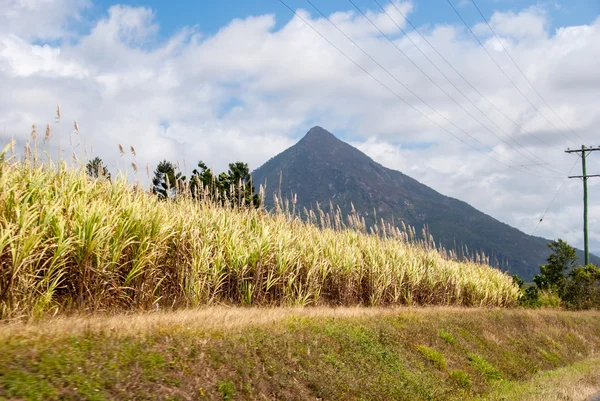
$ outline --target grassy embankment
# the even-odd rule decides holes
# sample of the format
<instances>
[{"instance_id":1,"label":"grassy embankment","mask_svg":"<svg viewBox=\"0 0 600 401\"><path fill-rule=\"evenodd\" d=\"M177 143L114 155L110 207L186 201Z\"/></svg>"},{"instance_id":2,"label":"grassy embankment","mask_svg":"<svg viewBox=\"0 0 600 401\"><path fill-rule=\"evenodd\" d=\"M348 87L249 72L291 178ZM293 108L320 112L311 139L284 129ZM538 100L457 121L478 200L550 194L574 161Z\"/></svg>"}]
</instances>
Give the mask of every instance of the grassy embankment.
<instances>
[{"instance_id":1,"label":"grassy embankment","mask_svg":"<svg viewBox=\"0 0 600 401\"><path fill-rule=\"evenodd\" d=\"M142 190L135 190L124 180L90 179L82 169L34 164L30 158L22 162L0 161L0 318L15 318L76 311L152 310L156 308L191 307L221 303L243 305L427 305L506 306L515 305L518 293L509 276L484 264L453 262L425 244L411 244L406 235L388 227L385 235L369 235L350 228L337 216L320 216L329 228L321 228L285 213L267 214L262 210L219 207L208 201L183 197L176 201L161 201Z\"/></svg>"},{"instance_id":2,"label":"grassy embankment","mask_svg":"<svg viewBox=\"0 0 600 401\"><path fill-rule=\"evenodd\" d=\"M0 399L55 400L263 400L267 399L310 400L582 400L600 390L600 312L568 312L544 310L457 308L307 308L294 310L279 308L209 308L203 310L145 314L104 318L55 318L36 324L13 323L0 328Z\"/></svg>"}]
</instances>

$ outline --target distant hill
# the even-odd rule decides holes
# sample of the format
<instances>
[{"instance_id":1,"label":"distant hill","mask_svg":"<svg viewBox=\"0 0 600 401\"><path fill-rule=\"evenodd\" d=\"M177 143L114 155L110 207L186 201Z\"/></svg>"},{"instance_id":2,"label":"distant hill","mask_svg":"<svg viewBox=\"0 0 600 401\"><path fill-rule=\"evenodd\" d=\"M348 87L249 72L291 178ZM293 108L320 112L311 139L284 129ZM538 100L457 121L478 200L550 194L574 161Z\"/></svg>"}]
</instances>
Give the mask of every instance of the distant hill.
<instances>
[{"instance_id":1,"label":"distant hill","mask_svg":"<svg viewBox=\"0 0 600 401\"><path fill-rule=\"evenodd\" d=\"M377 217L390 222L392 218L399 224L401 220L415 227L419 233L425 224L437 242L450 249L465 245L472 251L482 251L492 258L492 263L529 281L539 270L549 253L548 239L528 235L479 211L463 201L443 195L400 172L383 167L357 149L342 141L321 127L314 127L296 144L268 161L252 173L255 185L267 183L267 207L273 204L273 193L278 190L281 173L281 192L285 198L297 194L298 207L314 207L318 201L321 205L329 205L330 200L346 214L351 210L351 202L358 212L372 221L373 210L377 210ZM600 259L590 254L592 263L599 263Z\"/></svg>"}]
</instances>

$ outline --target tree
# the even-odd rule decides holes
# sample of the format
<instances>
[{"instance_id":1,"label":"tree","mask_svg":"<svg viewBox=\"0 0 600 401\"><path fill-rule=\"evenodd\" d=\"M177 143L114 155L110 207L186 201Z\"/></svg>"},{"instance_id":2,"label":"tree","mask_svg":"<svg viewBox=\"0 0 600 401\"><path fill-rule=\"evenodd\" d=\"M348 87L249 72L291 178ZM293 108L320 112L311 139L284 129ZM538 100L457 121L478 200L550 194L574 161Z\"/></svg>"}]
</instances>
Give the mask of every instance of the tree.
<instances>
[{"instance_id":1,"label":"tree","mask_svg":"<svg viewBox=\"0 0 600 401\"><path fill-rule=\"evenodd\" d=\"M242 162L230 163L228 172L223 172L216 176L213 173L201 160L198 164L198 169L193 170L190 182L191 197L195 198L199 196L201 189L207 191L208 195L210 199L223 205L228 201L232 206L247 206L252 205L259 207L259 195L254 193L254 188L252 184L250 172L247 164Z\"/></svg>"},{"instance_id":2,"label":"tree","mask_svg":"<svg viewBox=\"0 0 600 401\"><path fill-rule=\"evenodd\" d=\"M579 259L577 255L576 250L561 239L559 239L548 244L549 248L553 251L547 259L547 264L540 267L540 274L536 275L533 280L539 289L544 290L549 290L560 296L563 293L566 281L565 272L572 270L577 264Z\"/></svg>"},{"instance_id":3,"label":"tree","mask_svg":"<svg viewBox=\"0 0 600 401\"><path fill-rule=\"evenodd\" d=\"M107 178L110 182L111 176L109 172L107 168L104 164L101 158L97 157L89 161L86 165L86 174L92 178Z\"/></svg>"},{"instance_id":4,"label":"tree","mask_svg":"<svg viewBox=\"0 0 600 401\"><path fill-rule=\"evenodd\" d=\"M199 169L194 169L190 178L190 190L192 198L196 199L196 198L200 197L201 192L208 189L208 195L212 199L216 199L218 191L218 183L214 176L212 172L203 161L199 161L197 165Z\"/></svg>"},{"instance_id":5,"label":"tree","mask_svg":"<svg viewBox=\"0 0 600 401\"><path fill-rule=\"evenodd\" d=\"M516 274L511 276L514 284L518 286L520 290L520 294L518 302L522 306L532 308L536 308L541 306L539 298L539 292L537 287L531 286L525 287L525 282Z\"/></svg>"},{"instance_id":6,"label":"tree","mask_svg":"<svg viewBox=\"0 0 600 401\"><path fill-rule=\"evenodd\" d=\"M199 161L196 169L193 170L187 188L192 199L206 198L221 205L228 203L234 206L259 206L259 195L254 193L250 172L247 164L242 162L230 163L228 172L224 172L216 176L203 161ZM164 160L159 164L154 173L153 184L153 191L162 199L169 199L175 197L177 193L187 189L185 184L186 178L181 173L177 173L173 163Z\"/></svg>"},{"instance_id":7,"label":"tree","mask_svg":"<svg viewBox=\"0 0 600 401\"><path fill-rule=\"evenodd\" d=\"M515 274L511 276L513 283L516 285L522 290L524 286L524 281L516 274Z\"/></svg>"},{"instance_id":8,"label":"tree","mask_svg":"<svg viewBox=\"0 0 600 401\"><path fill-rule=\"evenodd\" d=\"M175 164L163 159L158 165L154 173L154 177L152 181L153 186L151 191L157 195L159 199L173 199L181 192L185 186L186 177L182 176L181 172L177 172Z\"/></svg>"},{"instance_id":9,"label":"tree","mask_svg":"<svg viewBox=\"0 0 600 401\"><path fill-rule=\"evenodd\" d=\"M246 206L253 205L258 208L259 204L259 198L258 194L255 194L250 171L247 164L242 162L229 163L229 169L227 174L223 173L219 176L219 182L223 191L225 196L229 199L232 204L240 206Z\"/></svg>"},{"instance_id":10,"label":"tree","mask_svg":"<svg viewBox=\"0 0 600 401\"><path fill-rule=\"evenodd\" d=\"M564 292L562 297L569 308L578 309L587 309L595 307L600 307L600 267L590 264L583 267L578 267L574 269L569 273Z\"/></svg>"}]
</instances>

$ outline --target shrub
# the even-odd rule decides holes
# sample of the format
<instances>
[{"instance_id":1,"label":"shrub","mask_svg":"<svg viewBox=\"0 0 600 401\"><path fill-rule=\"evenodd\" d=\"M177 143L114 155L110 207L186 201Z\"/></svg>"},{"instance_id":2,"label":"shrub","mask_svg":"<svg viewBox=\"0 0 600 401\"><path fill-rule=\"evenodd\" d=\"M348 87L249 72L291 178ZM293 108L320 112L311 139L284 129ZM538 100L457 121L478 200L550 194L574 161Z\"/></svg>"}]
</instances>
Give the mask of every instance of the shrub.
<instances>
[{"instance_id":1,"label":"shrub","mask_svg":"<svg viewBox=\"0 0 600 401\"><path fill-rule=\"evenodd\" d=\"M549 291L539 291L539 303L541 307L548 308L557 308L561 307L562 303L560 296L556 294Z\"/></svg>"},{"instance_id":2,"label":"shrub","mask_svg":"<svg viewBox=\"0 0 600 401\"><path fill-rule=\"evenodd\" d=\"M569 309L581 309L600 308L600 268L591 264L586 266L573 269L569 275L562 298Z\"/></svg>"},{"instance_id":3,"label":"shrub","mask_svg":"<svg viewBox=\"0 0 600 401\"><path fill-rule=\"evenodd\" d=\"M526 307L533 308L537 308L541 307L540 297L538 288L534 286L531 286L522 291L521 295L519 299L519 305Z\"/></svg>"},{"instance_id":4,"label":"shrub","mask_svg":"<svg viewBox=\"0 0 600 401\"><path fill-rule=\"evenodd\" d=\"M518 286L521 289L523 289L524 285L524 281L516 274L515 274L510 277L513 279L514 284Z\"/></svg>"}]
</instances>

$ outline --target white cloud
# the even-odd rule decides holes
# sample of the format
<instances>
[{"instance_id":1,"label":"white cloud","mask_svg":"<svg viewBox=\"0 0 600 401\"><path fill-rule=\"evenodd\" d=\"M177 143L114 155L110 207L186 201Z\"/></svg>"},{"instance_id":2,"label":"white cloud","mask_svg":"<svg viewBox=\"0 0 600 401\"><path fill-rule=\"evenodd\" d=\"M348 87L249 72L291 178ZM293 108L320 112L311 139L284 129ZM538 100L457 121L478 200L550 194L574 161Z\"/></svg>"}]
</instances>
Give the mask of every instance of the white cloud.
<instances>
[{"instance_id":1,"label":"white cloud","mask_svg":"<svg viewBox=\"0 0 600 401\"><path fill-rule=\"evenodd\" d=\"M83 78L89 74L84 68L73 61L61 56L61 51L60 47L53 47L47 44L41 46L31 44L15 35L7 35L0 38L0 70L4 71L8 76L19 77L27 77L33 75L51 77L64 77Z\"/></svg>"},{"instance_id":2,"label":"white cloud","mask_svg":"<svg viewBox=\"0 0 600 401\"><path fill-rule=\"evenodd\" d=\"M68 142L73 120L77 119L86 143L113 168L130 166L133 157L121 158L116 145L135 146L139 166L154 165L163 158L180 161L190 171L199 159L221 171L232 160L246 160L253 169L291 145L316 123L343 137L381 163L401 171L447 195L467 201L475 207L526 232L531 232L562 181L531 176L522 170L544 175L555 175L539 166L507 168L452 137L397 99L331 47L296 17L276 30L274 14L234 20L210 37L188 26L167 39L160 39L159 17L149 8L111 6L103 19L86 22L91 28L84 34L73 33L71 13L81 13L88 3L74 0L0 2L0 128L22 139L33 122L40 127L54 120L54 106L60 102L63 113L61 131L63 148ZM565 171L572 167L575 156L565 154L562 150L579 142L544 105L487 33L487 45L504 69L547 118L575 142L566 140L519 95L462 27L443 24L423 30L428 40L482 93L513 120L552 146L529 136L495 110L463 81L412 31L410 36L463 93L501 128L495 127L431 66L381 10L372 10L367 14L415 62L470 113L521 153L506 145L471 118L418 71L357 10L341 10L329 17L398 79L456 125L498 153L489 155L512 166L540 163L530 152ZM547 15L541 8L527 8L517 13L495 13L489 21L537 89L569 125L585 138L597 138L600 74L595 67L600 51L600 19L589 25L564 27L549 33ZM299 14L375 77L435 121L476 148L484 149L419 101L312 10L299 10ZM536 234L552 238L562 237L581 247L581 183L569 179ZM600 253L600 182L590 184L590 220L592 249ZM600 153L589 157L589 171L600 170ZM386 9L404 30L406 24L393 8ZM406 16L412 11L412 3L396 3ZM521 144L517 145L501 131L508 133Z\"/></svg>"},{"instance_id":3,"label":"white cloud","mask_svg":"<svg viewBox=\"0 0 600 401\"><path fill-rule=\"evenodd\" d=\"M507 37L516 39L541 38L547 35L548 22L547 15L545 10L536 6L532 6L517 13L511 11L504 13L496 11L488 22L496 34L502 37ZM483 22L474 26L473 31L479 35L490 35L492 34L486 24Z\"/></svg>"},{"instance_id":4,"label":"white cloud","mask_svg":"<svg viewBox=\"0 0 600 401\"><path fill-rule=\"evenodd\" d=\"M13 34L24 38L48 40L63 38L69 35L71 22L81 19L81 12L91 5L88 0L0 0L0 34Z\"/></svg>"},{"instance_id":5,"label":"white cloud","mask_svg":"<svg viewBox=\"0 0 600 401\"><path fill-rule=\"evenodd\" d=\"M157 32L159 27L154 22L154 15L151 9L142 7L132 7L128 6L114 5L109 8L108 13L109 18L99 21L89 36L88 41L91 37L101 43L111 44L134 45L144 43L149 37Z\"/></svg>"}]
</instances>

